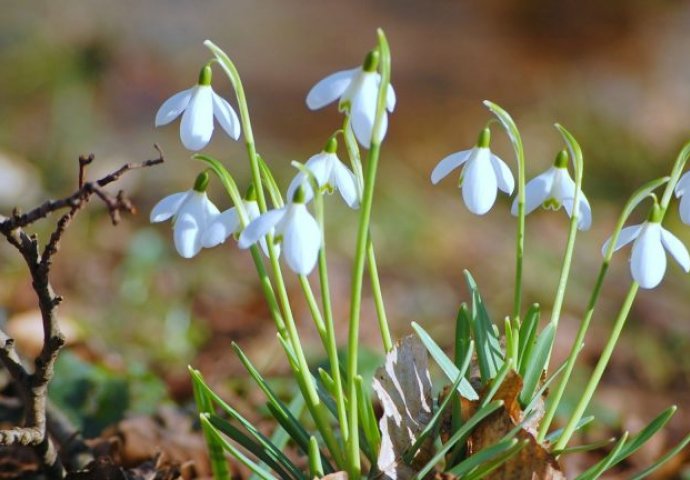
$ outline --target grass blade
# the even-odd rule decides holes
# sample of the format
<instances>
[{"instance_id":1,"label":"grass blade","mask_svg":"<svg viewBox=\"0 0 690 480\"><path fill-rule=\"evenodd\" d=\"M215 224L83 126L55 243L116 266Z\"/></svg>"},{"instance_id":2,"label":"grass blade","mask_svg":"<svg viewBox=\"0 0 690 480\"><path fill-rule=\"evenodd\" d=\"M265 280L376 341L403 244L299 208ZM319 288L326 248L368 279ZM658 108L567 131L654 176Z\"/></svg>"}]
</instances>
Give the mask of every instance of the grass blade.
<instances>
[{"instance_id":1,"label":"grass blade","mask_svg":"<svg viewBox=\"0 0 690 480\"><path fill-rule=\"evenodd\" d=\"M412 326L415 331L433 358L450 381L455 381L458 377L459 369L448 357L425 330L416 322L412 322ZM464 397L470 400L477 400L479 396L469 382L463 378L458 388L458 392Z\"/></svg>"},{"instance_id":2,"label":"grass blade","mask_svg":"<svg viewBox=\"0 0 690 480\"><path fill-rule=\"evenodd\" d=\"M496 375L497 371L501 368L503 361L503 357L498 336L491 321L478 289L476 283L471 275L468 271L464 271L467 285L472 297L472 319L471 323L477 355L482 383L485 384Z\"/></svg>"},{"instance_id":3,"label":"grass blade","mask_svg":"<svg viewBox=\"0 0 690 480\"><path fill-rule=\"evenodd\" d=\"M551 347L555 333L555 327L553 323L549 323L542 331L538 337L532 353L526 363L525 372L523 379L523 387L519 398L521 405L525 406L531 402L542 374L545 369Z\"/></svg>"},{"instance_id":4,"label":"grass blade","mask_svg":"<svg viewBox=\"0 0 690 480\"><path fill-rule=\"evenodd\" d=\"M589 469L578 476L575 480L594 480L598 477L614 464L615 457L620 453L623 448L628 437L628 432L625 432L611 451L606 457Z\"/></svg>"},{"instance_id":5,"label":"grass blade","mask_svg":"<svg viewBox=\"0 0 690 480\"><path fill-rule=\"evenodd\" d=\"M635 475L631 480L640 480L644 478L652 473L656 470L662 465L673 457L686 447L690 441L690 435L688 435L671 450L658 459L658 460L641 472Z\"/></svg>"},{"instance_id":6,"label":"grass blade","mask_svg":"<svg viewBox=\"0 0 690 480\"><path fill-rule=\"evenodd\" d=\"M518 357L518 371L523 378L525 373L524 369L534 345L540 317L540 305L536 303L530 306L520 327L519 332Z\"/></svg>"}]
</instances>

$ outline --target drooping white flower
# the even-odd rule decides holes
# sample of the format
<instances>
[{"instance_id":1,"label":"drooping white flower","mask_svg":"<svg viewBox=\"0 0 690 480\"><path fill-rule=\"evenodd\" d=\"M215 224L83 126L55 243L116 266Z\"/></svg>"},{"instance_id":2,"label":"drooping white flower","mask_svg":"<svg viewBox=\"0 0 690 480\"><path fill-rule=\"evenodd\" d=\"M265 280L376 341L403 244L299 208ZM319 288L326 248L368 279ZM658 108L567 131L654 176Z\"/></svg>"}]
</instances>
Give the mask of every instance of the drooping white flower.
<instances>
[{"instance_id":1,"label":"drooping white flower","mask_svg":"<svg viewBox=\"0 0 690 480\"><path fill-rule=\"evenodd\" d=\"M332 137L323 151L311 157L304 165L314 176L319 186L328 191L338 190L346 204L352 208L359 208L360 195L355 176L340 160L336 154L337 142ZM309 201L313 196L312 188L306 173L300 171L293 179L289 186L287 193L288 198L292 198L298 188L302 185L305 190L305 200Z\"/></svg>"},{"instance_id":2,"label":"drooping white flower","mask_svg":"<svg viewBox=\"0 0 690 480\"><path fill-rule=\"evenodd\" d=\"M242 231L238 243L239 248L247 248L263 238L274 228L274 242L282 242L282 247L288 266L295 272L302 275L308 275L313 269L316 263L321 243L322 235L318 224L305 207L303 189L298 189L293 198L288 204L281 208L268 211L253 221Z\"/></svg>"},{"instance_id":3,"label":"drooping white flower","mask_svg":"<svg viewBox=\"0 0 690 480\"><path fill-rule=\"evenodd\" d=\"M468 209L474 214L482 215L489 211L495 202L498 189L510 195L514 190L514 179L508 165L489 150L490 136L490 130L487 128L481 131L477 144L474 148L454 153L441 160L432 171L431 178L432 183L436 184L460 166L465 165L460 176L459 185L462 191L462 197Z\"/></svg>"},{"instance_id":4,"label":"drooping white flower","mask_svg":"<svg viewBox=\"0 0 690 480\"><path fill-rule=\"evenodd\" d=\"M236 206L222 212L213 219L207 227L201 238L201 243L204 248L211 248L225 242L232 234L237 238L243 230L238 212ZM249 223L256 219L260 216L260 210L257 201L252 199L242 201ZM264 254L268 256L268 248L264 237L259 242ZM279 254L279 246L276 247Z\"/></svg>"},{"instance_id":5,"label":"drooping white flower","mask_svg":"<svg viewBox=\"0 0 690 480\"><path fill-rule=\"evenodd\" d=\"M525 187L525 214L529 214L541 205L545 208L556 210L563 206L569 216L572 217L575 191L575 184L568 171L567 167L568 157L566 151L561 151L557 157L554 165L541 174L529 181ZM588 230L591 226L592 217L589 202L581 190L578 200L578 230ZM512 205L511 214L518 215L518 202L516 197Z\"/></svg>"},{"instance_id":6,"label":"drooping white flower","mask_svg":"<svg viewBox=\"0 0 690 480\"><path fill-rule=\"evenodd\" d=\"M670 232L662 227L660 221L654 221L653 214L651 219L641 224L622 229L614 248L614 252L627 244L633 242L631 257L630 261L632 277L642 288L649 289L656 287L661 281L666 270L667 262L664 250L665 248L687 273L690 269L690 256L687 249L679 239ZM602 254L605 255L610 243L610 239L605 242L602 248Z\"/></svg>"},{"instance_id":7,"label":"drooping white flower","mask_svg":"<svg viewBox=\"0 0 690 480\"><path fill-rule=\"evenodd\" d=\"M156 114L155 125L160 126L168 124L182 114L180 129L181 141L186 148L193 151L198 151L205 147L210 141L214 127L214 117L231 138L238 140L240 133L240 122L235 112L228 102L214 92L211 86L211 69L208 65L201 70L198 84L191 88L175 94L163 103Z\"/></svg>"},{"instance_id":8,"label":"drooping white flower","mask_svg":"<svg viewBox=\"0 0 690 480\"><path fill-rule=\"evenodd\" d=\"M175 193L164 198L155 205L150 214L151 223L161 222L172 218L174 243L177 251L183 258L191 258L198 254L202 247L202 237L207 227L220 213L217 207L209 200L205 191L208 180L208 174L200 174L193 189L185 192Z\"/></svg>"},{"instance_id":9,"label":"drooping white flower","mask_svg":"<svg viewBox=\"0 0 690 480\"><path fill-rule=\"evenodd\" d=\"M690 225L690 171L683 174L676 185L674 191L677 198L680 198L679 211L682 222Z\"/></svg>"},{"instance_id":10,"label":"drooping white flower","mask_svg":"<svg viewBox=\"0 0 690 480\"><path fill-rule=\"evenodd\" d=\"M372 132L376 115L378 91L382 76L376 71L378 66L378 51L372 51L367 56L362 66L347 70L339 71L324 78L314 85L307 95L306 102L309 109L314 110L319 109L339 99L339 110L344 111L349 111L354 134L361 145L366 148L370 146L372 139ZM396 97L393 87L389 83L386 95L386 111L391 112L395 109ZM377 144L385 137L387 126L387 115L384 110L380 132L380 138L376 139Z\"/></svg>"}]
</instances>

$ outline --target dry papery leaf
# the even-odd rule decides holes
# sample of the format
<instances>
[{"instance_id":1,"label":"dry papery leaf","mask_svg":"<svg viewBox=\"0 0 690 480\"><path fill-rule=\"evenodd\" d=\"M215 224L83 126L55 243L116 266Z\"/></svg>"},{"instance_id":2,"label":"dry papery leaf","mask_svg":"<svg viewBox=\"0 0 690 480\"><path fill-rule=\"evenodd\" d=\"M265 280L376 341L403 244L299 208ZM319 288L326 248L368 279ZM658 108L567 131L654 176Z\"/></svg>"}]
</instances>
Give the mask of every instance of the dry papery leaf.
<instances>
[{"instance_id":1,"label":"dry papery leaf","mask_svg":"<svg viewBox=\"0 0 690 480\"><path fill-rule=\"evenodd\" d=\"M488 480L566 480L555 457L536 441L536 430L543 413L543 401L540 405L535 409L536 413L532 415L517 434L516 439L528 442L518 453L484 478ZM498 389L493 400L503 400L504 406L487 417L476 426L468 440L468 454L471 455L496 444L510 431L525 419L518 400L519 395L522 388L522 378L516 373L511 371ZM463 415L471 416L481 401L481 399L476 401L463 400ZM487 385L482 394L486 393L491 385Z\"/></svg>"},{"instance_id":2,"label":"dry papery leaf","mask_svg":"<svg viewBox=\"0 0 690 480\"><path fill-rule=\"evenodd\" d=\"M410 335L398 342L393 350L386 355L385 365L377 370L373 382L373 387L383 407L383 415L379 423L382 439L377 465L384 479L406 480L415 475L418 468L424 465L431 457L432 440L425 442L409 466L402 461L402 455L412 445L431 419L432 415L431 381L428 370L428 352L416 335Z\"/></svg>"}]
</instances>

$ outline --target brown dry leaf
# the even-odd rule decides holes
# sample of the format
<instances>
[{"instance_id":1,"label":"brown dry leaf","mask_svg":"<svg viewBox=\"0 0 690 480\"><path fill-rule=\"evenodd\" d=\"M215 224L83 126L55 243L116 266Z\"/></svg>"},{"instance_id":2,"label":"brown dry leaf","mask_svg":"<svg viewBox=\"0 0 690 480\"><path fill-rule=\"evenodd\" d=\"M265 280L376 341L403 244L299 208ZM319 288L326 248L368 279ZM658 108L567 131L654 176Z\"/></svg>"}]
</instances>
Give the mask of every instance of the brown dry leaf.
<instances>
[{"instance_id":1,"label":"brown dry leaf","mask_svg":"<svg viewBox=\"0 0 690 480\"><path fill-rule=\"evenodd\" d=\"M538 408L537 413L530 418L516 436L519 441L527 441L526 445L515 455L485 478L489 480L565 480L564 476L557 461L544 447L537 443L535 436L536 429L544 409ZM497 443L511 430L523 420L523 414L518 399L519 394L522 387L522 380L516 372L510 372L494 396L494 400L503 400L504 407L495 412L479 423L472 433L468 441L468 454L474 454Z\"/></svg>"},{"instance_id":2,"label":"brown dry leaf","mask_svg":"<svg viewBox=\"0 0 690 480\"><path fill-rule=\"evenodd\" d=\"M402 339L386 357L385 365L377 370L373 383L373 387L383 407L383 415L379 424L382 437L382 442L377 464L384 478L402 480L410 478L416 473L414 466L424 464L430 457L431 442L426 442L415 457L412 466L406 465L401 459L402 455L415 441L432 417L431 381L428 370L428 352L416 335L411 335Z\"/></svg>"}]
</instances>

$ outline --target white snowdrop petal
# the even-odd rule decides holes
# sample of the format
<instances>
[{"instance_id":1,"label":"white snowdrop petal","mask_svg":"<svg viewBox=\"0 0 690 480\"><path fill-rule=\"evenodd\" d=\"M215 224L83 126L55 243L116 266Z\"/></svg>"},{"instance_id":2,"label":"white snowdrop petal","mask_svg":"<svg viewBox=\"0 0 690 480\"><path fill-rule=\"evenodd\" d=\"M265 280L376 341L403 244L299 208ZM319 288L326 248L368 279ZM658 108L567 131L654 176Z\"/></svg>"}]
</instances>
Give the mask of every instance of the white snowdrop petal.
<instances>
[{"instance_id":1,"label":"white snowdrop petal","mask_svg":"<svg viewBox=\"0 0 690 480\"><path fill-rule=\"evenodd\" d=\"M158 202L153 208L150 214L150 220L152 223L161 222L167 220L176 214L182 204L190 193L189 191L177 193L167 196Z\"/></svg>"},{"instance_id":2,"label":"white snowdrop petal","mask_svg":"<svg viewBox=\"0 0 690 480\"><path fill-rule=\"evenodd\" d=\"M592 214L590 205L586 197L583 192L580 192L579 202L578 225L579 230L587 230L591 227L592 221Z\"/></svg>"},{"instance_id":3,"label":"white snowdrop petal","mask_svg":"<svg viewBox=\"0 0 690 480\"><path fill-rule=\"evenodd\" d=\"M313 269L316 263L321 243L321 233L317 222L309 213L304 204L296 204L290 207L294 209L291 220L286 226L283 236L283 251L287 262L290 268L296 273L303 275L308 275Z\"/></svg>"},{"instance_id":4,"label":"white snowdrop petal","mask_svg":"<svg viewBox=\"0 0 690 480\"><path fill-rule=\"evenodd\" d=\"M314 110L319 109L333 102L343 94L351 82L353 77L360 69L356 68L354 69L340 71L330 75L319 81L308 93L306 99L306 103L309 109Z\"/></svg>"},{"instance_id":5,"label":"white snowdrop petal","mask_svg":"<svg viewBox=\"0 0 690 480\"><path fill-rule=\"evenodd\" d=\"M470 149L451 154L442 159L433 170L431 174L431 181L434 185L444 178L453 170L459 167L469 159L474 150L475 149Z\"/></svg>"},{"instance_id":6,"label":"white snowdrop petal","mask_svg":"<svg viewBox=\"0 0 690 480\"><path fill-rule=\"evenodd\" d=\"M194 151L200 150L206 146L210 140L213 130L213 93L210 86L197 86L182 117L180 132L182 143L188 149Z\"/></svg>"},{"instance_id":7,"label":"white snowdrop petal","mask_svg":"<svg viewBox=\"0 0 690 480\"><path fill-rule=\"evenodd\" d=\"M684 270L686 272L690 271L690 255L684 244L674 235L669 231L660 226L661 242L666 249L681 266Z\"/></svg>"},{"instance_id":8,"label":"white snowdrop petal","mask_svg":"<svg viewBox=\"0 0 690 480\"><path fill-rule=\"evenodd\" d=\"M291 201L297 189L301 185L305 185L305 189L309 192L310 198L313 197L313 193L311 190L306 174L301 171L299 171L295 176L289 185L287 192L287 202ZM305 190L305 195L307 192Z\"/></svg>"},{"instance_id":9,"label":"white snowdrop petal","mask_svg":"<svg viewBox=\"0 0 690 480\"><path fill-rule=\"evenodd\" d=\"M359 196L355 176L349 169L338 160L333 166L332 175L333 181L343 199L349 207L355 209L359 207Z\"/></svg>"},{"instance_id":10,"label":"white snowdrop petal","mask_svg":"<svg viewBox=\"0 0 690 480\"><path fill-rule=\"evenodd\" d=\"M555 172L553 168L551 168L530 180L525 186L525 214L529 214L545 202L550 193L554 178ZM511 209L511 213L516 217L518 213L518 199L516 198L513 203Z\"/></svg>"},{"instance_id":11,"label":"white snowdrop petal","mask_svg":"<svg viewBox=\"0 0 690 480\"><path fill-rule=\"evenodd\" d=\"M690 171L686 171L681 177L675 187L674 190L676 197L679 197L685 194L687 194L690 189Z\"/></svg>"},{"instance_id":12,"label":"white snowdrop petal","mask_svg":"<svg viewBox=\"0 0 690 480\"><path fill-rule=\"evenodd\" d=\"M315 178L319 186L324 186L329 180L331 173L333 163L339 161L334 153L322 152L313 156L305 163L305 167L310 171Z\"/></svg>"},{"instance_id":13,"label":"white snowdrop petal","mask_svg":"<svg viewBox=\"0 0 690 480\"><path fill-rule=\"evenodd\" d=\"M508 166L505 162L495 155L491 154L490 158L497 180L498 188L509 195L511 195L514 189L514 178Z\"/></svg>"},{"instance_id":14,"label":"white snowdrop petal","mask_svg":"<svg viewBox=\"0 0 690 480\"><path fill-rule=\"evenodd\" d=\"M626 227L621 230L614 248L614 252L618 250L629 243L637 238L644 224L639 224L632 226ZM602 255L605 256L607 250L610 243L611 238L609 238L602 247Z\"/></svg>"},{"instance_id":15,"label":"white snowdrop petal","mask_svg":"<svg viewBox=\"0 0 690 480\"><path fill-rule=\"evenodd\" d=\"M495 202L497 194L497 181L493 167L490 160L488 151L484 152L479 151L472 159L467 162L463 172L462 195L467 208L473 213L478 215L482 215L488 212Z\"/></svg>"},{"instance_id":16,"label":"white snowdrop petal","mask_svg":"<svg viewBox=\"0 0 690 480\"><path fill-rule=\"evenodd\" d=\"M180 92L167 99L161 106L158 111L155 118L155 125L156 127L168 124L178 117L186 108L193 93L194 87Z\"/></svg>"},{"instance_id":17,"label":"white snowdrop petal","mask_svg":"<svg viewBox=\"0 0 690 480\"><path fill-rule=\"evenodd\" d=\"M224 242L232 234L239 231L240 227L239 219L236 208L234 207L217 215L206 228L202 235L201 241L203 248L210 248Z\"/></svg>"},{"instance_id":18,"label":"white snowdrop petal","mask_svg":"<svg viewBox=\"0 0 690 480\"><path fill-rule=\"evenodd\" d=\"M360 144L365 148L369 148L372 138L372 131L374 124L376 113L376 103L378 92L376 76L371 74L367 74L361 80L360 87L352 101L351 112L351 120L353 130ZM384 111L381 125L379 142L384 138L387 128L387 116Z\"/></svg>"},{"instance_id":19,"label":"white snowdrop petal","mask_svg":"<svg viewBox=\"0 0 690 480\"><path fill-rule=\"evenodd\" d=\"M237 140L240 135L240 121L236 113L230 104L223 98L214 92L213 93L212 97L213 99L213 112L215 117L223 129L232 139Z\"/></svg>"},{"instance_id":20,"label":"white snowdrop petal","mask_svg":"<svg viewBox=\"0 0 690 480\"><path fill-rule=\"evenodd\" d=\"M631 270L633 278L642 288L648 289L656 287L661 281L666 269L666 258L661 241L659 228L658 224L647 224L633 245L631 259Z\"/></svg>"},{"instance_id":21,"label":"white snowdrop petal","mask_svg":"<svg viewBox=\"0 0 690 480\"><path fill-rule=\"evenodd\" d=\"M271 210L263 214L251 222L247 226L243 231L240 236L238 243L239 248L246 249L261 239L270 232L273 227L284 217L286 211L285 207L280 209Z\"/></svg>"},{"instance_id":22,"label":"white snowdrop petal","mask_svg":"<svg viewBox=\"0 0 690 480\"><path fill-rule=\"evenodd\" d=\"M386 100L386 107L389 112L393 112L396 104L396 95L393 87L390 83L388 86Z\"/></svg>"},{"instance_id":23,"label":"white snowdrop petal","mask_svg":"<svg viewBox=\"0 0 690 480\"><path fill-rule=\"evenodd\" d=\"M679 207L679 212L682 223L690 225L690 193L681 196Z\"/></svg>"},{"instance_id":24,"label":"white snowdrop petal","mask_svg":"<svg viewBox=\"0 0 690 480\"><path fill-rule=\"evenodd\" d=\"M198 254L201 249L200 234L200 229L196 218L189 213L183 213L176 218L173 228L175 249L184 258L191 258Z\"/></svg>"}]
</instances>

